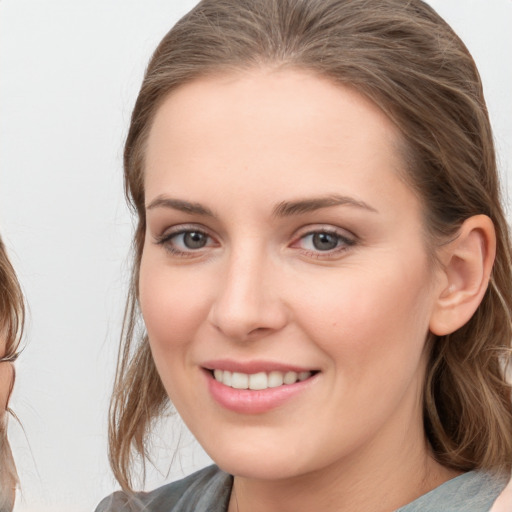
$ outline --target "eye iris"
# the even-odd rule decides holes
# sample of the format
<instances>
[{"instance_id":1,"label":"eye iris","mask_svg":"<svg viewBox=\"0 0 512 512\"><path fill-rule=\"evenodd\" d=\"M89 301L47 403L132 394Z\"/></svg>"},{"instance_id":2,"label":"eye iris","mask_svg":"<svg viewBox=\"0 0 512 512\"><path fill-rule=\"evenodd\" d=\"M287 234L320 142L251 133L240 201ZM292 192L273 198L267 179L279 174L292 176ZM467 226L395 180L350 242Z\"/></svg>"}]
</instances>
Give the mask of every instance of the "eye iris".
<instances>
[{"instance_id":1,"label":"eye iris","mask_svg":"<svg viewBox=\"0 0 512 512\"><path fill-rule=\"evenodd\" d=\"M317 233L313 235L312 240L313 245L317 250L324 251L331 250L337 247L338 243L338 239L335 235L328 233Z\"/></svg>"},{"instance_id":2,"label":"eye iris","mask_svg":"<svg viewBox=\"0 0 512 512\"><path fill-rule=\"evenodd\" d=\"M190 249L197 249L202 248L206 245L207 241L207 237L203 233L199 232L195 232L185 232L183 238L183 242L186 247Z\"/></svg>"}]
</instances>

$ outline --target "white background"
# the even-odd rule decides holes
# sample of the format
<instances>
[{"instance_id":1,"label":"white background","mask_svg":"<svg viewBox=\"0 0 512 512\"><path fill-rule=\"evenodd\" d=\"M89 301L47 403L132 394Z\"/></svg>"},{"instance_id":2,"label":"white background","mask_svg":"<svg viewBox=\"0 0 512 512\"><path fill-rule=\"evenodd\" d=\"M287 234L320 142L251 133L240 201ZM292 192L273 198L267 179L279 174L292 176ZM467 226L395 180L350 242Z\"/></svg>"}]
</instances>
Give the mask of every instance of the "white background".
<instances>
[{"instance_id":1,"label":"white background","mask_svg":"<svg viewBox=\"0 0 512 512\"><path fill-rule=\"evenodd\" d=\"M24 351L18 363L16 388L11 405L22 421L24 431L11 420L10 434L22 484L15 511L90 512L101 498L116 488L108 467L106 452L106 420L128 275L131 220L123 200L121 154L130 114L145 66L154 47L174 22L196 3L192 0L1 0L0 13L0 228L23 286L30 309ZM451 23L472 52L481 72L494 128L505 185L512 171L512 0L431 0L431 4ZM180 458L175 461L170 479L207 463L207 459L185 434ZM153 470L147 487L163 484L166 476ZM162 437L176 438L177 420L173 420Z\"/></svg>"}]
</instances>

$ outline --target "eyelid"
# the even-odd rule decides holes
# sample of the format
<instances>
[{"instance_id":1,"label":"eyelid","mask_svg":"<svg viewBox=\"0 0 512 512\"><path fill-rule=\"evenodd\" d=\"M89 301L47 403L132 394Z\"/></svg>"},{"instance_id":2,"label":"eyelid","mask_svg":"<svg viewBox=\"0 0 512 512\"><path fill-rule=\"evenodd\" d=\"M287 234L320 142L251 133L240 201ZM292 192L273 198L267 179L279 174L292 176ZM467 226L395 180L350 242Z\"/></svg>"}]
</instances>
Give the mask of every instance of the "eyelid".
<instances>
[{"instance_id":1,"label":"eyelid","mask_svg":"<svg viewBox=\"0 0 512 512\"><path fill-rule=\"evenodd\" d=\"M193 223L182 223L171 226L167 226L159 235L155 234L154 237L155 241L161 241L167 239L184 232L195 231L203 233L207 235L212 238L214 238L209 229L201 224Z\"/></svg>"},{"instance_id":2,"label":"eyelid","mask_svg":"<svg viewBox=\"0 0 512 512\"><path fill-rule=\"evenodd\" d=\"M318 249L314 250L308 249L302 249L306 256L311 256L315 258L323 258L328 259L337 256L355 246L359 241L358 237L353 233L346 229L331 225L321 224L316 225L311 225L301 228L294 236L290 247L300 249L297 245L307 237L320 233L324 233L336 236L341 242L340 246L334 248L334 249L323 251Z\"/></svg>"},{"instance_id":3,"label":"eyelid","mask_svg":"<svg viewBox=\"0 0 512 512\"><path fill-rule=\"evenodd\" d=\"M318 233L327 233L336 235L344 239L355 243L358 241L358 237L354 233L347 229L337 226L330 224L313 224L302 227L298 230L296 232L293 237L294 241L295 241L308 235Z\"/></svg>"},{"instance_id":4,"label":"eyelid","mask_svg":"<svg viewBox=\"0 0 512 512\"><path fill-rule=\"evenodd\" d=\"M177 256L190 257L198 256L203 253L207 249L211 248L213 244L208 244L204 247L196 249L190 249L184 250L171 246L171 240L176 236L190 232L196 232L201 233L208 237L210 241L214 241L214 245L218 244L216 237L211 234L210 230L200 224L189 223L191 224L179 224L168 227L159 235L154 235L154 243L161 246L170 253Z\"/></svg>"}]
</instances>

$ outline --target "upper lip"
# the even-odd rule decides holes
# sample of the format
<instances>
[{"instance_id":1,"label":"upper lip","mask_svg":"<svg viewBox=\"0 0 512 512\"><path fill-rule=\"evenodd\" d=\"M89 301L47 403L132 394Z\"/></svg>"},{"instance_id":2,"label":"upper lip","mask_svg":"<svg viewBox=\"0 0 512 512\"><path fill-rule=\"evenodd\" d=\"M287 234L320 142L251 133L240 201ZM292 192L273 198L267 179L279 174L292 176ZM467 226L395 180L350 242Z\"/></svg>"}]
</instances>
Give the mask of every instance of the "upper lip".
<instances>
[{"instance_id":1,"label":"upper lip","mask_svg":"<svg viewBox=\"0 0 512 512\"><path fill-rule=\"evenodd\" d=\"M248 361L237 361L226 359L216 360L207 361L201 364L202 367L208 370L219 370L249 374L253 374L263 372L279 371L285 373L291 371L297 372L298 373L308 371L315 371L314 368L285 363L281 363L273 361L256 360Z\"/></svg>"}]
</instances>

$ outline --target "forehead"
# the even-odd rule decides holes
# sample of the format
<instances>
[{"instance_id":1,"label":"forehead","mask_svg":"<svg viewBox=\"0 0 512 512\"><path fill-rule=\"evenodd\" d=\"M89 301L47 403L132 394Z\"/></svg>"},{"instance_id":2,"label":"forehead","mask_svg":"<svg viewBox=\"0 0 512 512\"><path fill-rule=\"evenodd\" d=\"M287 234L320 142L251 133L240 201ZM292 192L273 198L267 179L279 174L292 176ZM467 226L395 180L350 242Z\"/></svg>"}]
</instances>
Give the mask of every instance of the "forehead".
<instances>
[{"instance_id":1,"label":"forehead","mask_svg":"<svg viewBox=\"0 0 512 512\"><path fill-rule=\"evenodd\" d=\"M349 128L356 123L365 125L365 139L384 136L383 142L394 146L400 137L399 132L383 112L371 101L350 86L341 85L307 70L283 68L269 68L261 67L202 77L179 87L169 94L158 109L150 131L150 140L160 135L171 136L193 130L204 144L212 140L211 133L209 137L204 137L213 125L218 137L232 134L232 129L238 126L247 127L247 123L256 123L262 119L266 130L260 133L255 129L250 133L253 145L256 139L264 140L264 136L277 132L281 135L300 135L301 129L314 126L318 134L317 142L323 139L324 144L339 143L341 137L358 135ZM304 131L303 135L310 139L310 135ZM221 120L231 122L222 124Z\"/></svg>"},{"instance_id":2,"label":"forehead","mask_svg":"<svg viewBox=\"0 0 512 512\"><path fill-rule=\"evenodd\" d=\"M332 187L345 188L334 192L358 194L366 191L378 196L385 191L384 182L392 182L388 193L393 195L404 166L399 149L400 136L396 127L374 103L350 87L340 85L306 71L299 70L258 68L252 70L202 78L182 86L170 94L158 109L147 141L145 186L146 200L160 192L163 181L171 181L175 189L188 193L191 182L198 186L205 183L220 185L221 178L228 177L230 192L241 194L279 191L303 196L305 187L313 193L328 194L333 192Z\"/></svg>"}]
</instances>

